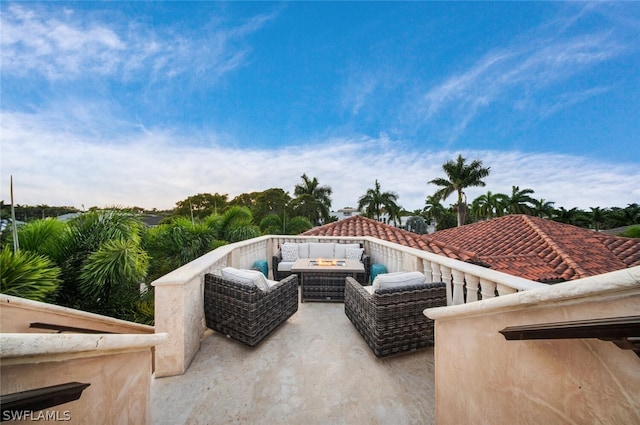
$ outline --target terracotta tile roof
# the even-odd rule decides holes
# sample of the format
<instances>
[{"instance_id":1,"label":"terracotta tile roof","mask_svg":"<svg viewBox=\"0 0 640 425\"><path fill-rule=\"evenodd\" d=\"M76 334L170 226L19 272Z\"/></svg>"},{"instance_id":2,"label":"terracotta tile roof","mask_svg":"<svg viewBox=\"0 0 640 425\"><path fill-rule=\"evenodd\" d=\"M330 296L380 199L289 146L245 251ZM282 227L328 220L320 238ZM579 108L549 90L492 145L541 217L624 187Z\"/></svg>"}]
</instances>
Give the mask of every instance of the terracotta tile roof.
<instances>
[{"instance_id":1,"label":"terracotta tile roof","mask_svg":"<svg viewBox=\"0 0 640 425\"><path fill-rule=\"evenodd\" d=\"M557 282L577 279L640 265L640 240L613 236L552 221L524 215L510 215L491 220L437 232L429 235L419 235L360 216L356 216L310 230L302 235L331 236L369 236L461 260L484 265L496 270L540 282Z\"/></svg>"},{"instance_id":2,"label":"terracotta tile roof","mask_svg":"<svg viewBox=\"0 0 640 425\"><path fill-rule=\"evenodd\" d=\"M572 280L622 269L640 264L640 240L612 236L565 224L525 215L510 215L491 220L437 232L427 237L435 240L474 251L482 261L490 265L492 269L498 270L533 280L544 282L556 282Z\"/></svg>"}]
</instances>

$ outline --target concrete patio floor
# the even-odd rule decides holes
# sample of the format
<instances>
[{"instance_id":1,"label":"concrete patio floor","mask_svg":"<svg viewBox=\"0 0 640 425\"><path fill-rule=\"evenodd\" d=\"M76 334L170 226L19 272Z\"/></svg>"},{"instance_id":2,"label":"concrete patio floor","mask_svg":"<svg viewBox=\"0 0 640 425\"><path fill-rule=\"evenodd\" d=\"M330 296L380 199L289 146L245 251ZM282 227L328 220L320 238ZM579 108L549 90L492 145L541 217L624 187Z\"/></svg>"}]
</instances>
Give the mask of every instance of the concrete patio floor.
<instances>
[{"instance_id":1,"label":"concrete patio floor","mask_svg":"<svg viewBox=\"0 0 640 425\"><path fill-rule=\"evenodd\" d=\"M297 313L254 348L247 347L215 332L207 331L199 351L184 375L152 380L152 424L305 424L434 424L434 358L432 348L385 359L377 358L345 315L343 303L300 303Z\"/></svg>"}]
</instances>

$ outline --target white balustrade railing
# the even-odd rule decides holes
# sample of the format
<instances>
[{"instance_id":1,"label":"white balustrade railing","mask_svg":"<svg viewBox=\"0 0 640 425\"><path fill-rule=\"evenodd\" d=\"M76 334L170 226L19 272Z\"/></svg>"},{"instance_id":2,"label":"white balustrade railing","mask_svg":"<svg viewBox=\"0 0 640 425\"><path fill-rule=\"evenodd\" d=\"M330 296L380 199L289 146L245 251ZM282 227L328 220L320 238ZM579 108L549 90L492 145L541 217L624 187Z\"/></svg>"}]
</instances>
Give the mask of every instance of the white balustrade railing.
<instances>
[{"instance_id":1,"label":"white balustrade railing","mask_svg":"<svg viewBox=\"0 0 640 425\"><path fill-rule=\"evenodd\" d=\"M204 274L219 272L223 267L252 268L255 260L267 260L271 269L273 256L284 242L338 242L361 243L365 248L365 253L371 257L371 263L384 264L389 272L418 271L424 273L428 282L446 282L447 305L462 304L545 286L541 283L520 278L486 268L417 249L369 237L275 236L271 235L260 237L223 246L156 280L153 284L155 288L155 332L169 334L169 342L156 347L156 376L169 376L184 373L198 349L205 328L203 298Z\"/></svg>"}]
</instances>

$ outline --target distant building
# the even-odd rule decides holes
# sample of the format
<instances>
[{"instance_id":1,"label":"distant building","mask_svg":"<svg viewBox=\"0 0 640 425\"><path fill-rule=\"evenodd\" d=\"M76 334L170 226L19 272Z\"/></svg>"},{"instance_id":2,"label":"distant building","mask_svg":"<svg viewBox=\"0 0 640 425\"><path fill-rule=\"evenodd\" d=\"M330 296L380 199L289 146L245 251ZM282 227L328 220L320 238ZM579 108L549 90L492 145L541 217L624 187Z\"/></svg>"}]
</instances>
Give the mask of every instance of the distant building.
<instances>
[{"instance_id":1,"label":"distant building","mask_svg":"<svg viewBox=\"0 0 640 425\"><path fill-rule=\"evenodd\" d=\"M66 222L79 216L82 213L73 212L75 213L69 213L61 215L57 217L56 218L61 221Z\"/></svg>"},{"instance_id":2,"label":"distant building","mask_svg":"<svg viewBox=\"0 0 640 425\"><path fill-rule=\"evenodd\" d=\"M345 207L335 211L333 211L329 214L338 218L338 220L342 220L348 218L358 215L360 215L360 211L356 208L350 207Z\"/></svg>"},{"instance_id":3,"label":"distant building","mask_svg":"<svg viewBox=\"0 0 640 425\"><path fill-rule=\"evenodd\" d=\"M11 219L2 219L0 222L0 231L4 231L6 227L7 228L11 226ZM25 224L27 223L19 220L16 220L16 226L19 227Z\"/></svg>"}]
</instances>

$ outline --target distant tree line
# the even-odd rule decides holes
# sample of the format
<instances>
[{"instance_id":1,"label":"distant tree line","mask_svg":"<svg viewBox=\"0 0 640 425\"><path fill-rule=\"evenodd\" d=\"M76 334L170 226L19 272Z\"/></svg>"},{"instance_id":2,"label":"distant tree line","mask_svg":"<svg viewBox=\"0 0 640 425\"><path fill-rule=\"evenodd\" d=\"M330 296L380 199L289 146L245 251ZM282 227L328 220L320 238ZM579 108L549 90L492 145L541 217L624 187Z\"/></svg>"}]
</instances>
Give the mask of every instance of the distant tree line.
<instances>
[{"instance_id":1,"label":"distant tree line","mask_svg":"<svg viewBox=\"0 0 640 425\"><path fill-rule=\"evenodd\" d=\"M196 194L176 203L176 208L168 211L145 211L141 208L90 208L65 222L54 219L69 212L81 212L72 207L16 206L16 219L27 222L17 232L18 250L15 249L10 226L6 226L0 237L1 292L143 323L153 323L153 289L150 282L222 245L256 237L263 234L299 234L317 225L337 220L330 216L332 189L303 174L301 183L294 186L293 196L279 188L241 194L229 200L227 194ZM640 206L634 203L622 208L592 208L588 211L553 207L553 202L533 197L534 190L513 185L511 194L494 193L490 191L467 203L465 188L485 185L483 180L490 172L478 159L468 163L460 156L454 161L449 161L442 166L446 176L427 182L439 186L434 194L426 197L425 209L409 212L398 206L398 193L383 190L378 179L358 200L358 208L364 216L376 219L387 216L390 222L397 223L402 216L410 216L406 223L408 229L417 233L426 233L428 220L436 221L437 230L510 214L528 214L597 230L640 224ZM164 217L156 226L145 226L143 220L149 214ZM10 206L1 204L2 219L10 218ZM632 228L626 236L640 237L640 226ZM446 207L441 202L455 193L455 203Z\"/></svg>"},{"instance_id":2,"label":"distant tree line","mask_svg":"<svg viewBox=\"0 0 640 425\"><path fill-rule=\"evenodd\" d=\"M606 208L592 207L589 211L573 208L568 210L563 207L554 208L554 202L535 198L533 189L512 186L512 194L494 193L490 191L476 198L469 205L464 190L469 187L484 187L485 183L482 179L489 175L490 167L484 167L482 161L474 160L469 163L460 154L456 160L449 161L442 165L446 176L434 179L427 183L440 187L433 195L427 197L423 214L437 223L437 230L476 222L510 214L525 214L548 219L585 228L589 228L597 231L640 224L640 206L636 203L630 204L623 208L619 207ZM454 192L457 196L456 202L448 207L444 207L441 202Z\"/></svg>"}]
</instances>

